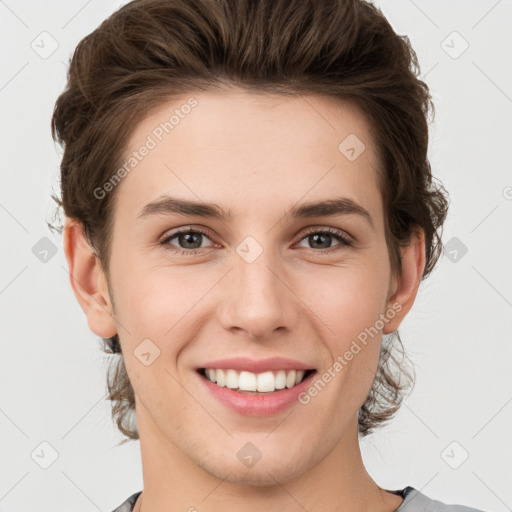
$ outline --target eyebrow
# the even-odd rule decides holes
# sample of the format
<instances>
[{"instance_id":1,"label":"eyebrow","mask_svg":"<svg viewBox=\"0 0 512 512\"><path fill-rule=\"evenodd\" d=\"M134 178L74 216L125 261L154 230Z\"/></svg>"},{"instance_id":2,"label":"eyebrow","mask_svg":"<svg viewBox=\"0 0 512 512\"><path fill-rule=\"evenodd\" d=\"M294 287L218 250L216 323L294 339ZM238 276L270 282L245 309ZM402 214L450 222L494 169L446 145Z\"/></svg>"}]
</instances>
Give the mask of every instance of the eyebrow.
<instances>
[{"instance_id":1,"label":"eyebrow","mask_svg":"<svg viewBox=\"0 0 512 512\"><path fill-rule=\"evenodd\" d=\"M216 219L222 221L226 221L232 217L232 213L231 209L226 210L214 203L208 203L182 199L169 196L164 196L145 205L139 213L138 218L143 218L151 215L172 213ZM375 228L372 218L369 212L362 206L350 198L340 197L316 202L304 203L294 206L284 214L284 217L302 219L326 216L347 215L358 215L365 219L375 231Z\"/></svg>"}]
</instances>

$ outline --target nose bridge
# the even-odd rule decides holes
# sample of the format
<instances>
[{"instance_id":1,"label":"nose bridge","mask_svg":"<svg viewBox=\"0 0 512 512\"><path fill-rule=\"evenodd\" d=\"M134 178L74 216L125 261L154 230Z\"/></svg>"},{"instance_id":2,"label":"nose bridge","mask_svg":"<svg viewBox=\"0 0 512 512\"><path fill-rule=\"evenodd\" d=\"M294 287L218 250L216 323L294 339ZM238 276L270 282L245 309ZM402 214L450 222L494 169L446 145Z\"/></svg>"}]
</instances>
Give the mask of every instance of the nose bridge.
<instances>
[{"instance_id":1,"label":"nose bridge","mask_svg":"<svg viewBox=\"0 0 512 512\"><path fill-rule=\"evenodd\" d=\"M239 285L238 294L240 299L246 298L250 300L255 307L271 308L276 306L280 306L280 296L282 292L282 285L276 275L276 270L279 265L275 256L275 251L267 245L265 248L253 237L246 237L239 245L236 249L235 266L235 271Z\"/></svg>"},{"instance_id":2,"label":"nose bridge","mask_svg":"<svg viewBox=\"0 0 512 512\"><path fill-rule=\"evenodd\" d=\"M237 246L233 264L234 268L230 273L231 284L227 301L227 309L222 322L226 328L239 328L245 330L251 337L263 338L279 327L290 327L293 321L293 306L290 302L289 291L278 276L281 266L275 251L270 247L264 247L253 237L247 237Z\"/></svg>"}]
</instances>

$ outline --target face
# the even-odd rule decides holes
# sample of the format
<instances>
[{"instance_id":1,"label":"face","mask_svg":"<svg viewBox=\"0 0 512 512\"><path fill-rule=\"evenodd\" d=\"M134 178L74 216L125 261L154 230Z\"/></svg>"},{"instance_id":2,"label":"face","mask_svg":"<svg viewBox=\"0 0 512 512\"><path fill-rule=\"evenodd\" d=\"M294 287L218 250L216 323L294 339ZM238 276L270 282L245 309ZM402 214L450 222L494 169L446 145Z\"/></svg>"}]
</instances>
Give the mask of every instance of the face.
<instances>
[{"instance_id":1,"label":"face","mask_svg":"<svg viewBox=\"0 0 512 512\"><path fill-rule=\"evenodd\" d=\"M127 154L137 151L151 138L156 143L117 186L109 282L125 363L135 394L141 447L223 479L260 485L287 481L307 472L321 461L340 456L357 437L357 413L367 396L376 373L382 334L396 329L400 306L391 297L395 289L384 233L383 201L378 186L376 149L363 115L350 104L319 96L290 97L234 91L192 93L196 106L182 109L190 96L162 105L134 129ZM183 113L168 134L160 128L176 108ZM210 204L209 208L180 205L179 201ZM307 208L316 202L325 207Z\"/></svg>"}]
</instances>

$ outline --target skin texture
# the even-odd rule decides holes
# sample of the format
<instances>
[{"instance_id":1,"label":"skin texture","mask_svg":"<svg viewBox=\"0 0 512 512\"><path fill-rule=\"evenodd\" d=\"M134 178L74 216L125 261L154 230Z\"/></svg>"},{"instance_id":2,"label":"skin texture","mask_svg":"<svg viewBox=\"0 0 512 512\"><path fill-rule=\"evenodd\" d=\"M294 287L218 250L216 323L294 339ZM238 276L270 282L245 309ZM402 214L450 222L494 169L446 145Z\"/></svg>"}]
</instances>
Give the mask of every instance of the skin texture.
<instances>
[{"instance_id":1,"label":"skin texture","mask_svg":"<svg viewBox=\"0 0 512 512\"><path fill-rule=\"evenodd\" d=\"M376 372L382 335L396 330L414 302L425 263L422 231L402 250L403 266L401 276L392 276L384 233L384 213L376 173L379 164L366 120L353 105L317 95L289 97L229 90L193 94L199 104L117 185L112 250L108 283L78 224L68 218L64 242L73 288L92 331L103 338L119 333L128 373L135 391L145 490L134 508L147 512L196 509L203 511L237 510L266 511L394 511L403 499L378 487L363 467L357 435L357 412L367 397ZM350 347L351 342L396 303L402 308L308 405L296 404L290 409L270 417L250 417L231 411L205 391L194 367L208 360L236 356L257 359L280 356L299 360L323 373ZM165 213L137 218L142 207L165 194L184 199L216 203L232 213L227 221ZM336 197L349 197L369 211L374 226L356 214L306 219L285 218L284 213L298 203L327 200ZM134 128L128 153L140 147L155 127L188 99L184 96L158 108ZM211 233L196 240L204 252L194 255L178 236L161 246L159 242L177 229L191 226ZM332 228L353 237L352 248L328 237L315 245L306 228ZM367 148L352 162L337 149L348 134L356 134ZM144 339L149 339L160 349L160 356L146 367L133 353ZM235 251L248 235L254 238L264 251L250 264ZM258 462L248 469L235 455L249 441L263 454Z\"/></svg>"}]
</instances>

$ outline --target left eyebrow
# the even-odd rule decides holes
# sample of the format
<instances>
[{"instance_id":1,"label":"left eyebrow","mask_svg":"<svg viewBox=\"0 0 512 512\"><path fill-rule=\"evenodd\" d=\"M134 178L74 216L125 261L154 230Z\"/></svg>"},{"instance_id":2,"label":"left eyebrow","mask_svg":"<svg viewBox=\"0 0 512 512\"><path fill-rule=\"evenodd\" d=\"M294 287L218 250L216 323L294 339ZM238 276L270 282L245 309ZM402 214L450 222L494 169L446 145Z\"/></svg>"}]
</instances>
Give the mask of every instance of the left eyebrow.
<instances>
[{"instance_id":1,"label":"left eyebrow","mask_svg":"<svg viewBox=\"0 0 512 512\"><path fill-rule=\"evenodd\" d=\"M231 209L225 210L220 206L214 203L207 203L177 198L169 196L164 196L145 205L139 213L138 218L142 218L150 215L157 214L175 213L206 218L211 218L223 221L232 218L232 213ZM298 204L284 214L284 218L296 218L301 219L318 217L355 214L360 216L366 220L375 231L375 227L371 215L364 207L349 198L342 197L323 201Z\"/></svg>"},{"instance_id":2,"label":"left eyebrow","mask_svg":"<svg viewBox=\"0 0 512 512\"><path fill-rule=\"evenodd\" d=\"M358 215L368 222L375 232L375 228L371 214L361 205L349 198L343 197L317 202L303 203L290 209L284 216L288 218L307 218L342 215L349 215L351 214Z\"/></svg>"}]
</instances>

